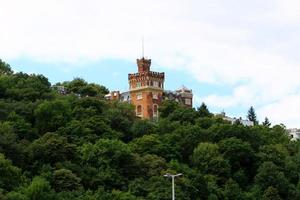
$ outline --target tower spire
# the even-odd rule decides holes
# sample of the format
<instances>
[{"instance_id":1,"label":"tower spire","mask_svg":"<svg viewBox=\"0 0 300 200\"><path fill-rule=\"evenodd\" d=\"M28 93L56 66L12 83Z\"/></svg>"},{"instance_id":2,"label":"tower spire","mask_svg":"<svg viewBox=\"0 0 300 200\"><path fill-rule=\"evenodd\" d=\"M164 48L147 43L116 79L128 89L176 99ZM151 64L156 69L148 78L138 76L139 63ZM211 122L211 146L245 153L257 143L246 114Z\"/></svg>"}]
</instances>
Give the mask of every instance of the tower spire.
<instances>
[{"instance_id":1,"label":"tower spire","mask_svg":"<svg viewBox=\"0 0 300 200\"><path fill-rule=\"evenodd\" d=\"M144 36L142 36L142 58L144 58Z\"/></svg>"}]
</instances>

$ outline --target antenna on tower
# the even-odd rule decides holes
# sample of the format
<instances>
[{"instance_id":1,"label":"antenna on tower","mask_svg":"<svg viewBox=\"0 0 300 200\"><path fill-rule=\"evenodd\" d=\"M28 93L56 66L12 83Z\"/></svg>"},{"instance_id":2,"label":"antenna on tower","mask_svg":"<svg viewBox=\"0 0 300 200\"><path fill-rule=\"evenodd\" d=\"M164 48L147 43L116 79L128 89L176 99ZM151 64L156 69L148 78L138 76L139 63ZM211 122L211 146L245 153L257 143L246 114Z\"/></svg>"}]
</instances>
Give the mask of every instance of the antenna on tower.
<instances>
[{"instance_id":1,"label":"antenna on tower","mask_svg":"<svg viewBox=\"0 0 300 200\"><path fill-rule=\"evenodd\" d=\"M144 36L142 36L142 58L144 58Z\"/></svg>"}]
</instances>

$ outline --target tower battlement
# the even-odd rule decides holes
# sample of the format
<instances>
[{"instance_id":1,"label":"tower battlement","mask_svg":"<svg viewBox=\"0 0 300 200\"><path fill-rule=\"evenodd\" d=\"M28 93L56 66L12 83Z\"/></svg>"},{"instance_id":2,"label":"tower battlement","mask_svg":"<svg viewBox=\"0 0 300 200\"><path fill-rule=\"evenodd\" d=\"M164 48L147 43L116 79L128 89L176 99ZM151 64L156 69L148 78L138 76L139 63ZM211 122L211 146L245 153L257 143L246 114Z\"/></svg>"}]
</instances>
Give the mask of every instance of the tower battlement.
<instances>
[{"instance_id":1,"label":"tower battlement","mask_svg":"<svg viewBox=\"0 0 300 200\"><path fill-rule=\"evenodd\" d=\"M147 71L145 72L141 72L128 74L128 79L134 79L146 77L151 77L155 78L164 79L165 75L162 71L162 73L160 72Z\"/></svg>"},{"instance_id":2,"label":"tower battlement","mask_svg":"<svg viewBox=\"0 0 300 200\"><path fill-rule=\"evenodd\" d=\"M137 59L138 72L149 72L150 70L151 63L151 59L147 59L143 57L141 59Z\"/></svg>"}]
</instances>

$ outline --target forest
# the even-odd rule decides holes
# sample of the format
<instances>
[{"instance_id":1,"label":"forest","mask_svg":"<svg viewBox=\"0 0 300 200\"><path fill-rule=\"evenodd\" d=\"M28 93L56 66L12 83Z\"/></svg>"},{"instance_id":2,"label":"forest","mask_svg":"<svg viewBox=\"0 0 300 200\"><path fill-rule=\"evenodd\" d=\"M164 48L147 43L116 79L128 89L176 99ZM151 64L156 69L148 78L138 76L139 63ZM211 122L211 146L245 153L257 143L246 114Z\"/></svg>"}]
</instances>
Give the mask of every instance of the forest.
<instances>
[{"instance_id":1,"label":"forest","mask_svg":"<svg viewBox=\"0 0 300 200\"><path fill-rule=\"evenodd\" d=\"M104 86L88 82L80 78L55 84L66 87L69 93L64 95L60 94L45 76L13 71L9 64L0 59L0 200L7 200L171 200L171 179L163 176L168 173L182 173L183 175L175 179L176 199L180 200L278 200L283 199L300 200L300 142L291 140L284 125L272 125L268 122L262 123L255 122L255 126L247 127L239 123L233 124L223 120L221 116L211 114L204 103L197 109L183 107L172 101L165 101L159 109L160 118L156 121L142 120L136 117L132 105L116 101L105 101L104 96L109 90Z\"/></svg>"}]
</instances>

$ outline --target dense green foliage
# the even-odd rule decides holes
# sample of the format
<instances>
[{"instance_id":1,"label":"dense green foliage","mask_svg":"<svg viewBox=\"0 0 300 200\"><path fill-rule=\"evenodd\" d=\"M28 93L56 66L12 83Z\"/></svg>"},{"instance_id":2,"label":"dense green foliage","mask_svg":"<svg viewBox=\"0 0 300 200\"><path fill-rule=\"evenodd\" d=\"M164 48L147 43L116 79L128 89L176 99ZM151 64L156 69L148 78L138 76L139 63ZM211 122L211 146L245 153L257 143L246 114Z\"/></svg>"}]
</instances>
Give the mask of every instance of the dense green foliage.
<instances>
[{"instance_id":1,"label":"dense green foliage","mask_svg":"<svg viewBox=\"0 0 300 200\"><path fill-rule=\"evenodd\" d=\"M88 83L84 80L80 78L75 78L74 80L70 81L66 81L62 83L58 83L54 86L64 86L66 89L66 93L71 93L76 94L82 96L98 97L102 97L109 92L107 88L103 86L93 83Z\"/></svg>"},{"instance_id":2,"label":"dense green foliage","mask_svg":"<svg viewBox=\"0 0 300 200\"><path fill-rule=\"evenodd\" d=\"M183 173L183 176L176 179L176 199L194 200L207 199L243 200L262 199L267 200L288 199L295 200L300 199L300 183L299 179L300 159L300 141L291 141L283 125L276 125L271 127L268 120L262 125L247 127L237 124L233 125L210 113L204 103L197 110L180 106L176 102L166 101L160 108L160 119L154 122L136 118L133 107L125 103L104 101L103 96L107 91L106 87L87 83L81 79L62 83L71 92L66 95L61 95L51 89L51 85L44 76L13 72L9 66L0 60L0 199L9 200L50 200L54 199L71 200L167 200L171 199L171 180L162 176L166 173ZM249 116L256 123L256 117L253 109Z\"/></svg>"},{"instance_id":3,"label":"dense green foliage","mask_svg":"<svg viewBox=\"0 0 300 200\"><path fill-rule=\"evenodd\" d=\"M256 126L258 124L257 117L254 109L252 105L248 111L247 117L249 121L252 121Z\"/></svg>"}]
</instances>

